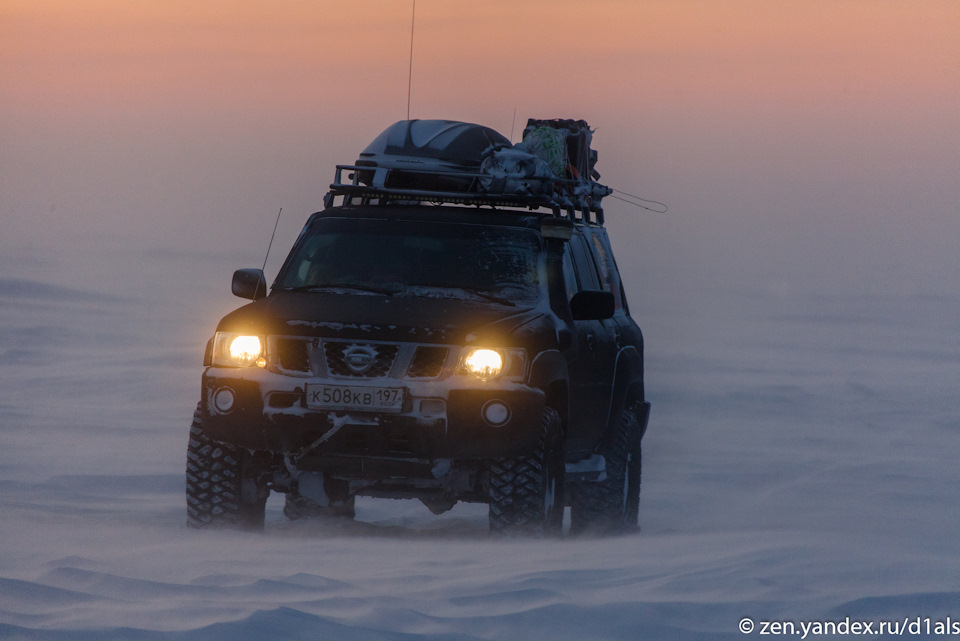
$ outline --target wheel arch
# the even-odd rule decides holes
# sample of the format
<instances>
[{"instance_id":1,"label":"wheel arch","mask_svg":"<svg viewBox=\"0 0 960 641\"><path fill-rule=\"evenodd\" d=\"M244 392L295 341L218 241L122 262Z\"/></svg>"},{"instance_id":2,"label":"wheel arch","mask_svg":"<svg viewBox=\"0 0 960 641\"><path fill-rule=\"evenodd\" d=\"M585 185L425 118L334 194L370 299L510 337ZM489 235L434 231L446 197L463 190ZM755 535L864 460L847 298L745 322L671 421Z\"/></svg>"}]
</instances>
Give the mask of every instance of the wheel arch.
<instances>
[{"instance_id":1,"label":"wheel arch","mask_svg":"<svg viewBox=\"0 0 960 641\"><path fill-rule=\"evenodd\" d=\"M618 354L607 424L607 435L612 434L618 425L620 414L628 407L637 403L645 403L643 355L635 347L627 347ZM646 428L646 421L641 421L641 437Z\"/></svg>"},{"instance_id":2,"label":"wheel arch","mask_svg":"<svg viewBox=\"0 0 960 641\"><path fill-rule=\"evenodd\" d=\"M548 350L537 355L532 362L529 380L529 384L544 391L546 396L545 403L556 410L560 415L562 429L566 434L569 411L568 376L568 367L566 361L558 350Z\"/></svg>"}]
</instances>

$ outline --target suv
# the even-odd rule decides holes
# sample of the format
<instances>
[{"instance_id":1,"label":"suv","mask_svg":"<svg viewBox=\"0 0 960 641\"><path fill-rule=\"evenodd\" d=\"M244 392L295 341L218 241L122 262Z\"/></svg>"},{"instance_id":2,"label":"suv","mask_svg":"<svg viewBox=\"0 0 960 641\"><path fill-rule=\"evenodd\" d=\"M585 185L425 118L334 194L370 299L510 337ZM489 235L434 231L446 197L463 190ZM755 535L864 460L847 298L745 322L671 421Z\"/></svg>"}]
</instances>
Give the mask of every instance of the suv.
<instances>
[{"instance_id":1,"label":"suv","mask_svg":"<svg viewBox=\"0 0 960 641\"><path fill-rule=\"evenodd\" d=\"M589 129L583 121L531 120L516 147L494 131L464 122L401 121L379 136L354 166L338 166L324 209L310 217L268 292L262 269L242 269L233 274L232 293L254 301L223 317L206 348L201 396L190 431L186 475L188 525L262 528L269 492L284 492L288 518L322 515L354 516L354 497L417 498L438 515L461 501L488 503L490 531L541 534L560 533L565 505L571 505L570 531L619 531L637 527L642 441L650 409L643 392L643 335L630 315L603 221L600 198L610 191L594 181L596 154L589 149ZM560 176L544 149L560 141Z\"/></svg>"}]
</instances>

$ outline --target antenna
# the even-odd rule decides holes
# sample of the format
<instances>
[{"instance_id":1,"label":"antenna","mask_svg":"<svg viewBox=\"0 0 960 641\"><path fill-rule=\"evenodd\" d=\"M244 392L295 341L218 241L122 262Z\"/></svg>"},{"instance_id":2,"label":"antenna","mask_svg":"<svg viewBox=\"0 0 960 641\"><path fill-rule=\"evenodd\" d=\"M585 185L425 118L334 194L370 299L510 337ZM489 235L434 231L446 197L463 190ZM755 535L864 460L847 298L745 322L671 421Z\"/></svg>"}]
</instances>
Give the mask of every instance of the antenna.
<instances>
[{"instance_id":1,"label":"antenna","mask_svg":"<svg viewBox=\"0 0 960 641\"><path fill-rule=\"evenodd\" d=\"M517 112L517 108L515 107L513 114L513 118L511 126L510 140L511 144L513 144L513 140L516 118Z\"/></svg>"},{"instance_id":2,"label":"antenna","mask_svg":"<svg viewBox=\"0 0 960 641\"><path fill-rule=\"evenodd\" d=\"M412 78L413 52L415 19L415 10L416 0L413 0L411 27L410 52L409 59L408 86L407 117L408 121L410 118L410 104L411 100Z\"/></svg>"},{"instance_id":3,"label":"antenna","mask_svg":"<svg viewBox=\"0 0 960 641\"><path fill-rule=\"evenodd\" d=\"M262 273L265 269L266 265L275 235L278 226L280 215L282 212L282 206L278 212L278 213L270 240L261 271ZM256 296L257 291L255 291Z\"/></svg>"},{"instance_id":4,"label":"antenna","mask_svg":"<svg viewBox=\"0 0 960 641\"><path fill-rule=\"evenodd\" d=\"M667 205L658 201L648 199L615 189L612 189L612 191L622 196L611 195L611 197L618 200L655 213L665 213L669 210Z\"/></svg>"}]
</instances>

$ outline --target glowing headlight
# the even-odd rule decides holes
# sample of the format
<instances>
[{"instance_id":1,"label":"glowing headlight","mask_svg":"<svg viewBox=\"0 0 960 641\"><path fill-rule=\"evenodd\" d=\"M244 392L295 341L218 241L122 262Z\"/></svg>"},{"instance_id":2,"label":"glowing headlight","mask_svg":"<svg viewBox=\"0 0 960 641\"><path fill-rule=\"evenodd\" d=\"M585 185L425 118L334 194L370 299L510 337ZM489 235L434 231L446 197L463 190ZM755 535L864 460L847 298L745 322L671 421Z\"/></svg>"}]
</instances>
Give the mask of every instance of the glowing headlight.
<instances>
[{"instance_id":1,"label":"glowing headlight","mask_svg":"<svg viewBox=\"0 0 960 641\"><path fill-rule=\"evenodd\" d=\"M488 380L496 377L501 373L504 363L504 358L501 352L492 349L478 348L466 353L462 362L464 371L483 380Z\"/></svg>"},{"instance_id":2,"label":"glowing headlight","mask_svg":"<svg viewBox=\"0 0 960 641\"><path fill-rule=\"evenodd\" d=\"M238 336L231 341L229 348L230 357L242 364L249 365L254 363L260 357L262 349L260 339L255 336Z\"/></svg>"},{"instance_id":3,"label":"glowing headlight","mask_svg":"<svg viewBox=\"0 0 960 641\"><path fill-rule=\"evenodd\" d=\"M219 332L215 335L213 358L213 365L217 366L238 367L247 367L255 365L263 367L267 364L264 355L264 341L259 336Z\"/></svg>"}]
</instances>

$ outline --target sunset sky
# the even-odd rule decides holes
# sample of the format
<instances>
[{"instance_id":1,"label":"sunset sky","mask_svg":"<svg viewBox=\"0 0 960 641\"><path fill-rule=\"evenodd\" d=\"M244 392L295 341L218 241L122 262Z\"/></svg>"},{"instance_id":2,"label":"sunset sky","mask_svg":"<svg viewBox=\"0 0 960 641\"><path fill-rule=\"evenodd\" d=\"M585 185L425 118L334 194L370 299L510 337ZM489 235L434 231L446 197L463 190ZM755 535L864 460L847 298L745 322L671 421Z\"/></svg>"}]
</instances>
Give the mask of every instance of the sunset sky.
<instances>
[{"instance_id":1,"label":"sunset sky","mask_svg":"<svg viewBox=\"0 0 960 641\"><path fill-rule=\"evenodd\" d=\"M857 287L942 288L956 292L960 277L960 6L952 0L761 1L654 0L544 1L421 0L417 1L410 116L476 121L518 138L527 117L584 117L595 129L602 183L669 204L668 214L652 214L613 200L606 206L620 261L637 291L670 287L683 279L718 286L762 274L771 289L839 278ZM319 209L335 163L347 163L386 126L406 117L412 2L393 0L342 2L185 2L0 0L0 271L12 275L70 260L72 277L105 286L116 277L103 256L121 246L217 252L243 262L263 253L278 208L285 208L277 241L279 261L309 213Z\"/></svg>"}]
</instances>

